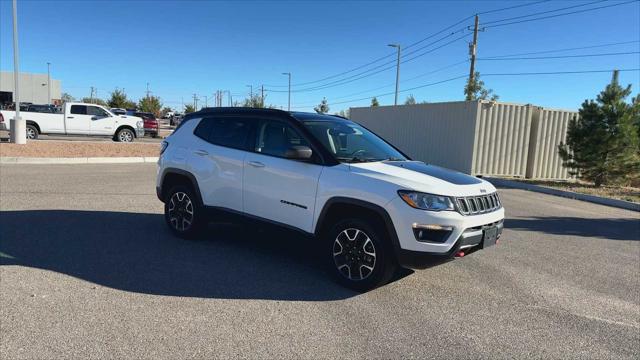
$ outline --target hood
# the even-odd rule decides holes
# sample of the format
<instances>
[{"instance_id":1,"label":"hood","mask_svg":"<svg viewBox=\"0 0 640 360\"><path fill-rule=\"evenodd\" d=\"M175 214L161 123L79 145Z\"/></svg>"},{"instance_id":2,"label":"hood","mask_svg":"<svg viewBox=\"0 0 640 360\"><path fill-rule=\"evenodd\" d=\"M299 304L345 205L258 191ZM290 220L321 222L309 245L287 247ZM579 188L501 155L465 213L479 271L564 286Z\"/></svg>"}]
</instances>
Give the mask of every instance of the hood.
<instances>
[{"instance_id":1,"label":"hood","mask_svg":"<svg viewBox=\"0 0 640 360\"><path fill-rule=\"evenodd\" d=\"M399 189L413 190L440 195L455 196L464 196L488 194L496 191L495 187L487 181L456 171L418 161L384 161L382 162L354 163L350 164L350 170L354 173L364 176L371 177L398 185Z\"/></svg>"}]
</instances>

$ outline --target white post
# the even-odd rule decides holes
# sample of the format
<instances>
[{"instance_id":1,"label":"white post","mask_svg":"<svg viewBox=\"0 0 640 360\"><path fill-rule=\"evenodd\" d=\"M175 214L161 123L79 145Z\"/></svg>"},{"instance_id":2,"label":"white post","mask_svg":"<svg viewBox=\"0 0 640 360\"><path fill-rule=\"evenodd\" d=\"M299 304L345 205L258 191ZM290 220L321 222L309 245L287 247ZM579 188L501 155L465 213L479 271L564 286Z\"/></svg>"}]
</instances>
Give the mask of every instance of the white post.
<instances>
[{"instance_id":1,"label":"white post","mask_svg":"<svg viewBox=\"0 0 640 360\"><path fill-rule=\"evenodd\" d=\"M17 144L26 144L26 123L20 116L19 80L18 34L17 21L17 0L13 0L13 39L14 61L14 92L15 114L14 118L10 120L10 141Z\"/></svg>"}]
</instances>

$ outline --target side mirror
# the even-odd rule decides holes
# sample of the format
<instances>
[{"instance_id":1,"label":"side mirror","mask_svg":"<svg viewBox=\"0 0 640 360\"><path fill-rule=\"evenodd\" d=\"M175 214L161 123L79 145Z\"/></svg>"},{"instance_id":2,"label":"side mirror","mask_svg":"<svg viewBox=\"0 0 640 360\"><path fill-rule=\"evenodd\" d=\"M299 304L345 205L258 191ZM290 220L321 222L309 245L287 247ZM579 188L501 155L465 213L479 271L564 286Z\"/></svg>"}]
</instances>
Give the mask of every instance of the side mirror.
<instances>
[{"instance_id":1,"label":"side mirror","mask_svg":"<svg viewBox=\"0 0 640 360\"><path fill-rule=\"evenodd\" d=\"M307 160L311 158L312 154L312 150L309 147L305 146L294 146L290 148L285 152L285 157L289 159L303 160Z\"/></svg>"}]
</instances>

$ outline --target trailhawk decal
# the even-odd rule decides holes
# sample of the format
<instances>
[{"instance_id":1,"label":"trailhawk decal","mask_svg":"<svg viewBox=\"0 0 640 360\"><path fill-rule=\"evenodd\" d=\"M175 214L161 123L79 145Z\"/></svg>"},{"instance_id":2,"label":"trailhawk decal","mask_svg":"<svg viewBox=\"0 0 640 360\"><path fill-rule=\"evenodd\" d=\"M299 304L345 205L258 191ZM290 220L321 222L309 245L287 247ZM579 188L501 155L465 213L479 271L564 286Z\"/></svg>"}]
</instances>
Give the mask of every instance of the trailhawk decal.
<instances>
[{"instance_id":1,"label":"trailhawk decal","mask_svg":"<svg viewBox=\"0 0 640 360\"><path fill-rule=\"evenodd\" d=\"M458 185L470 185L483 183L482 181L472 176L459 172L433 165L430 165L422 162L414 161L395 161L393 162L385 162L385 164L400 167L427 175Z\"/></svg>"}]
</instances>

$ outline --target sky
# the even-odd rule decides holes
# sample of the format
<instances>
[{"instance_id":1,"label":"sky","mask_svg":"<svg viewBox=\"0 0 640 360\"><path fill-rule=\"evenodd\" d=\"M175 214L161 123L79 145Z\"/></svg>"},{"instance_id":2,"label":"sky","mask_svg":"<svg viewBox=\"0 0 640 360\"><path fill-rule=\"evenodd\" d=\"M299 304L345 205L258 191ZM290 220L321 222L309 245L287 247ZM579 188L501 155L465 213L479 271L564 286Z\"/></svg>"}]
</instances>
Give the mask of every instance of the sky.
<instances>
[{"instance_id":1,"label":"sky","mask_svg":"<svg viewBox=\"0 0 640 360\"><path fill-rule=\"evenodd\" d=\"M45 74L50 61L52 77L61 80L63 91L77 98L89 96L91 86L98 88L98 97L105 98L116 88L124 88L130 98L137 99L145 95L146 87L167 106L180 110L183 103L193 103L194 93L199 98L198 105L212 105L215 90L229 90L236 101L244 98L264 84L266 103L287 109L287 71L292 74L291 110L311 111L326 96L332 113L351 107L368 106L375 95L382 105L393 105L396 75L395 62L396 50L386 45L393 43L401 44L403 57L400 72L400 103L410 94L418 101L438 102L464 100L463 89L469 70L469 42L472 38L473 14L479 13L480 23L476 68L487 86L500 96L500 101L574 110L586 99L594 98L610 80L611 72L570 74L508 75L497 74L560 72L640 68L640 1L534 21L525 20L621 3L626 0L602 2L588 1L235 1L38 1L18 0L20 71ZM13 71L12 24L11 1L0 0L0 70ZM632 85L636 95L640 88L640 71L620 73L620 83ZM509 60L490 60L485 58L522 53L538 53L516 56Z\"/></svg>"}]
</instances>

